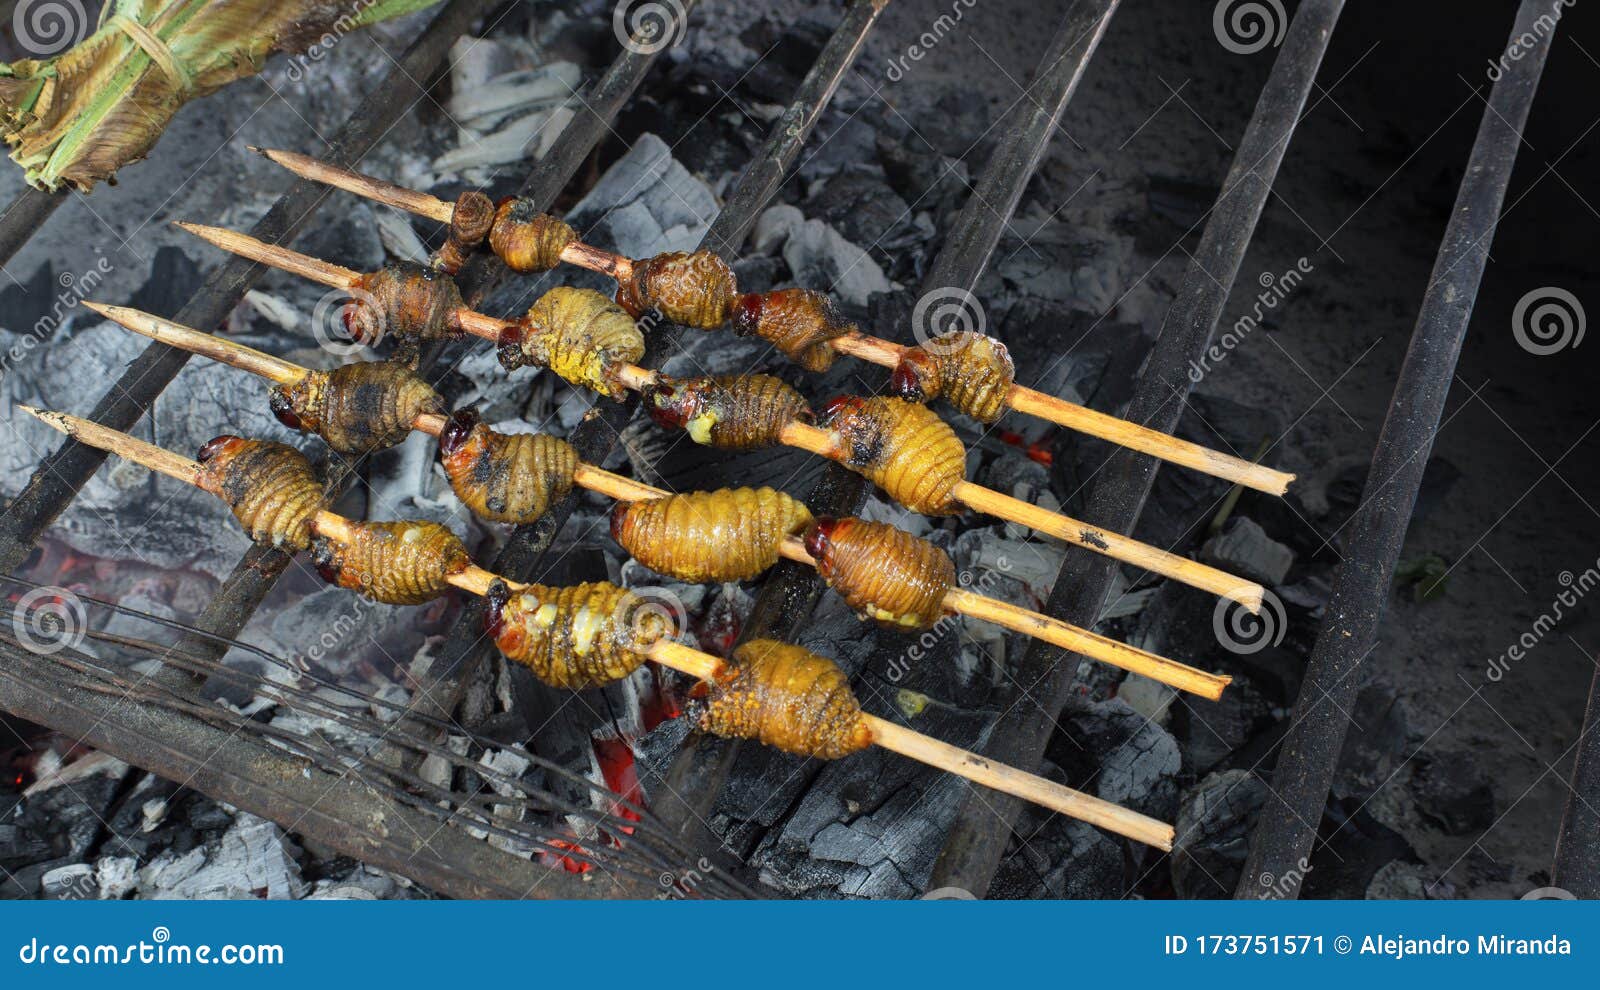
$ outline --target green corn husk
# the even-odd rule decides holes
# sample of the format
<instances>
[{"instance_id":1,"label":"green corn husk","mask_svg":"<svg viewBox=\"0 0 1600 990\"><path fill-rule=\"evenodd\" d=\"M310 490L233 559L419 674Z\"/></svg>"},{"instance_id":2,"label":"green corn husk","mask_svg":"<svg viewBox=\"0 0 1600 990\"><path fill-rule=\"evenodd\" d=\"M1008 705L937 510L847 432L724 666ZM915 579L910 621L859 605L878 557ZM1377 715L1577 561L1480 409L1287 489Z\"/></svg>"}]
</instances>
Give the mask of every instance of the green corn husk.
<instances>
[{"instance_id":1,"label":"green corn husk","mask_svg":"<svg viewBox=\"0 0 1600 990\"><path fill-rule=\"evenodd\" d=\"M268 56L280 52L301 54L314 46L329 47L352 30L430 6L438 0L147 0L116 0L105 8L97 31L67 52L47 59L0 64L0 129L31 184L52 192L66 185L86 192L98 181L111 180L118 168L144 157L183 104L260 71ZM145 27L167 47L189 78L187 87L144 50L115 19L119 15Z\"/></svg>"}]
</instances>

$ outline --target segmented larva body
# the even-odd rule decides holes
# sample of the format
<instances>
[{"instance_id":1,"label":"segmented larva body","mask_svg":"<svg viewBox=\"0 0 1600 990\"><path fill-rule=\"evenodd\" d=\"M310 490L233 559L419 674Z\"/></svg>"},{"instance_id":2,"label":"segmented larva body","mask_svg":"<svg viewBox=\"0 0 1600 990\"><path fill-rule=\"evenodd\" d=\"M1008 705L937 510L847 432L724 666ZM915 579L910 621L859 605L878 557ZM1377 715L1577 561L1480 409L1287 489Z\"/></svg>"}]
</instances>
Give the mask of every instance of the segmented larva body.
<instances>
[{"instance_id":1,"label":"segmented larva body","mask_svg":"<svg viewBox=\"0 0 1600 990\"><path fill-rule=\"evenodd\" d=\"M871 730L843 672L832 661L797 646L770 640L753 640L734 650L732 676L713 686L708 697L698 705L697 728L723 737L755 740L796 755L836 759L865 748L872 743Z\"/></svg>"},{"instance_id":2,"label":"segmented larva body","mask_svg":"<svg viewBox=\"0 0 1600 990\"><path fill-rule=\"evenodd\" d=\"M853 609L885 626L900 630L932 628L945 613L944 599L957 580L952 560L934 545L887 524L852 518L824 518L817 520L806 534L806 549L816 561L818 573Z\"/></svg>"},{"instance_id":3,"label":"segmented larva body","mask_svg":"<svg viewBox=\"0 0 1600 990\"><path fill-rule=\"evenodd\" d=\"M871 480L901 505L921 513L935 515L959 513L962 507L954 497L954 488L965 479L965 449L952 429L927 407L892 397L859 398L845 397L830 403L825 414L828 426L834 430L846 447L845 463Z\"/></svg>"},{"instance_id":4,"label":"segmented larva body","mask_svg":"<svg viewBox=\"0 0 1600 990\"><path fill-rule=\"evenodd\" d=\"M344 309L344 326L352 338L367 345L374 345L382 338L392 336L403 346L414 349L422 341L459 338L463 333L454 321L454 313L465 306L458 288L448 273L409 262L393 262L374 272L361 276L353 288L357 294Z\"/></svg>"},{"instance_id":5,"label":"segmented larva body","mask_svg":"<svg viewBox=\"0 0 1600 990\"><path fill-rule=\"evenodd\" d=\"M741 296L733 314L733 329L739 336L757 336L771 343L791 360L810 371L819 372L827 370L838 355L830 341L854 329L853 324L839 317L827 295L810 289L792 288Z\"/></svg>"},{"instance_id":6,"label":"segmented larva body","mask_svg":"<svg viewBox=\"0 0 1600 990\"><path fill-rule=\"evenodd\" d=\"M329 371L312 371L294 385L278 385L271 390L271 410L288 428L318 434L334 449L346 453L360 453L393 446L409 436L414 418L423 413L443 413L444 402L434 389L406 365L396 362L377 361L348 364Z\"/></svg>"},{"instance_id":7,"label":"segmented larva body","mask_svg":"<svg viewBox=\"0 0 1600 990\"><path fill-rule=\"evenodd\" d=\"M636 317L653 308L675 323L702 329L718 328L727 320L738 296L736 275L716 252L702 250L692 253L677 252L661 254L633 263L630 278L618 281L617 302Z\"/></svg>"},{"instance_id":8,"label":"segmented larva body","mask_svg":"<svg viewBox=\"0 0 1600 990\"><path fill-rule=\"evenodd\" d=\"M400 521L396 522L358 522L350 524L346 538L340 541L318 536L313 549L313 561L324 579L342 588L357 592L372 600L395 605L417 605L441 596L451 588L449 578L465 570L472 563L464 543L446 527L429 521Z\"/></svg>"},{"instance_id":9,"label":"segmented larva body","mask_svg":"<svg viewBox=\"0 0 1600 990\"><path fill-rule=\"evenodd\" d=\"M470 409L455 412L440 435L440 453L444 469L457 496L478 516L495 521L522 524L534 522L570 490L579 460L576 450L565 441L543 434L501 434L487 427Z\"/></svg>"},{"instance_id":10,"label":"segmented larva body","mask_svg":"<svg viewBox=\"0 0 1600 990\"><path fill-rule=\"evenodd\" d=\"M453 274L463 267L472 251L489 235L497 214L496 207L486 195L478 191L466 191L459 196L453 207L449 234L446 242L438 252L437 264L440 269Z\"/></svg>"},{"instance_id":11,"label":"segmented larva body","mask_svg":"<svg viewBox=\"0 0 1600 990\"><path fill-rule=\"evenodd\" d=\"M502 201L498 206L488 235L491 249L513 271L525 274L550 270L560 264L562 250L577 239L577 232L562 220L537 210L531 201L518 197Z\"/></svg>"},{"instance_id":12,"label":"segmented larva body","mask_svg":"<svg viewBox=\"0 0 1600 990\"><path fill-rule=\"evenodd\" d=\"M639 595L612 584L601 582L562 587L531 585L515 592L497 580L488 591L487 630L505 656L528 667L543 682L556 688L579 689L600 686L625 678L644 663L651 645L678 632L670 618Z\"/></svg>"},{"instance_id":13,"label":"segmented larva body","mask_svg":"<svg viewBox=\"0 0 1600 990\"><path fill-rule=\"evenodd\" d=\"M784 427L793 422L809 422L812 418L809 407L799 392L779 379L769 375L751 374L674 379L662 375L645 394L645 402L657 424L667 427L686 429L694 442L724 449L751 449L778 445Z\"/></svg>"},{"instance_id":14,"label":"segmented larva body","mask_svg":"<svg viewBox=\"0 0 1600 990\"><path fill-rule=\"evenodd\" d=\"M901 397L916 402L925 402L943 396L958 410L982 422L995 422L1004 412L1015 375L1014 365L1004 344L988 336L969 331L953 331L904 352L892 376L892 386Z\"/></svg>"},{"instance_id":15,"label":"segmented larva body","mask_svg":"<svg viewBox=\"0 0 1600 990\"><path fill-rule=\"evenodd\" d=\"M680 494L658 499L617 504L611 518L611 535L630 555L653 571L692 583L750 580L776 563L784 538L807 527L813 518L800 501L767 486Z\"/></svg>"},{"instance_id":16,"label":"segmented larva body","mask_svg":"<svg viewBox=\"0 0 1600 990\"><path fill-rule=\"evenodd\" d=\"M598 391L614 399L622 399L628 391L614 375L618 364L637 362L644 355L645 341L633 318L598 291L559 286L543 295L519 323L505 330L499 340L499 360L507 370L529 365L548 368L569 382Z\"/></svg>"},{"instance_id":17,"label":"segmented larva body","mask_svg":"<svg viewBox=\"0 0 1600 990\"><path fill-rule=\"evenodd\" d=\"M325 505L324 487L301 452L284 444L222 435L207 442L197 454L202 466L198 479L200 486L225 501L252 540L297 551L309 548L315 516Z\"/></svg>"}]
</instances>

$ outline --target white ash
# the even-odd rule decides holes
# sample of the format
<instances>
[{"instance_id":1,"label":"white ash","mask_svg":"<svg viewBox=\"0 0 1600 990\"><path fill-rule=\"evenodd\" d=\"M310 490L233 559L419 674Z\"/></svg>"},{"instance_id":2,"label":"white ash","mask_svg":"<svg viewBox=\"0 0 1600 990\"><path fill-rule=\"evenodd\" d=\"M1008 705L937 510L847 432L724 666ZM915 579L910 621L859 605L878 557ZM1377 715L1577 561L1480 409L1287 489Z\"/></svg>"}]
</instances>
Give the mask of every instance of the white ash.
<instances>
[{"instance_id":1,"label":"white ash","mask_svg":"<svg viewBox=\"0 0 1600 990\"><path fill-rule=\"evenodd\" d=\"M290 899L301 897L306 888L282 830L273 823L241 812L232 827L216 840L197 847L180 856L168 850L138 871L138 892L141 899L234 899L249 898Z\"/></svg>"},{"instance_id":2,"label":"white ash","mask_svg":"<svg viewBox=\"0 0 1600 990\"><path fill-rule=\"evenodd\" d=\"M415 263L427 263L430 253L409 221L402 215L392 211L378 211L374 218L380 240L388 257Z\"/></svg>"},{"instance_id":3,"label":"white ash","mask_svg":"<svg viewBox=\"0 0 1600 990\"><path fill-rule=\"evenodd\" d=\"M1293 565L1295 557L1294 551L1284 544L1272 539L1260 525L1246 517L1237 517L1221 532L1207 540L1201 549L1201 560L1230 573L1271 586L1281 585Z\"/></svg>"},{"instance_id":4,"label":"white ash","mask_svg":"<svg viewBox=\"0 0 1600 990\"><path fill-rule=\"evenodd\" d=\"M796 284L811 287L826 287L830 294L848 304L865 307L873 294L893 291L896 287L885 275L877 263L863 250L843 237L837 230L822 221L811 219L794 229L784 241L782 254Z\"/></svg>"},{"instance_id":5,"label":"white ash","mask_svg":"<svg viewBox=\"0 0 1600 990\"><path fill-rule=\"evenodd\" d=\"M636 258L671 251L693 251L721 208L711 190L672 156L670 147L654 133L641 134L626 154L617 160L568 214L566 220L579 230L586 241L607 245L611 250Z\"/></svg>"}]
</instances>

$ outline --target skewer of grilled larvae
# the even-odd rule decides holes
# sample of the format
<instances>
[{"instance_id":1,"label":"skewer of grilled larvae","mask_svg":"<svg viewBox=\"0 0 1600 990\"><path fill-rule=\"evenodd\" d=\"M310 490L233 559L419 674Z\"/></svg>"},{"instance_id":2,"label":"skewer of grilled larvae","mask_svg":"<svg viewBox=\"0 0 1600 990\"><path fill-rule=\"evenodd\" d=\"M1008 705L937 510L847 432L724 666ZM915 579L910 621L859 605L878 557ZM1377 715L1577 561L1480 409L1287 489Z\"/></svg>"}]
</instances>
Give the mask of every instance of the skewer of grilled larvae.
<instances>
[{"instance_id":1,"label":"skewer of grilled larvae","mask_svg":"<svg viewBox=\"0 0 1600 990\"><path fill-rule=\"evenodd\" d=\"M1022 525L1100 554L1238 602L1253 613L1259 610L1265 594L1263 586L1198 562L967 481L964 448L954 431L927 407L889 397L838 400L829 406L828 430L812 425L804 402L792 388L770 376L742 376L675 382L631 363L644 352L642 336L631 318L593 290L557 288L543 295L520 321L505 321L466 309L447 275L393 264L368 276L226 229L178 222L178 226L223 249L354 294L359 301L352 323L387 328L409 341L468 333L496 342L502 363L509 369L526 364L546 365L568 380L617 396L626 388L646 393L657 421L685 427L697 441L718 446L755 446L777 442L834 460L866 476L902 505L923 514L958 514L965 507Z\"/></svg>"},{"instance_id":2,"label":"skewer of grilled larvae","mask_svg":"<svg viewBox=\"0 0 1600 990\"><path fill-rule=\"evenodd\" d=\"M1168 851L1174 828L1147 816L934 739L862 711L843 673L831 660L794 646L764 639L744 644L729 662L676 642L672 619L632 592L603 582L562 588L517 584L472 564L462 543L444 527L425 522L357 523L325 509L326 492L302 454L282 444L222 435L205 444L197 462L85 419L23 407L27 411L65 434L222 497L254 539L294 550L313 549L318 567L337 584L381 601L416 605L456 588L488 598L488 629L500 650L554 687L582 688L620 680L651 660L706 682L706 696L692 707L697 728L723 736L752 739L803 756L836 759L875 744L972 781Z\"/></svg>"},{"instance_id":3,"label":"skewer of grilled larvae","mask_svg":"<svg viewBox=\"0 0 1600 990\"><path fill-rule=\"evenodd\" d=\"M825 294L803 288L739 294L733 271L712 251L666 253L647 259L632 259L583 243L571 226L517 198L494 204L481 192L465 192L453 203L293 152L257 148L265 157L297 174L448 225L450 233L434 262L445 271L456 271L470 252L485 242L514 272L544 272L563 262L605 274L618 282L617 301L636 316L652 307L679 324L710 330L732 320L736 333L762 337L802 367L821 372L841 353L892 369L892 387L903 397L921 403L942 397L959 410L983 422L995 422L1007 408L1268 494L1283 495L1294 476L1015 384L1013 364L1003 344L993 338L968 331L951 331L912 348L867 335L837 315Z\"/></svg>"},{"instance_id":4,"label":"skewer of grilled larvae","mask_svg":"<svg viewBox=\"0 0 1600 990\"><path fill-rule=\"evenodd\" d=\"M775 490L744 488L676 495L581 462L568 443L542 434L499 435L467 411L445 416L441 398L408 368L388 362L354 363L326 372L313 371L248 346L136 310L85 301L96 313L142 335L274 381L272 408L287 427L321 435L336 451L361 453L400 442L412 429L440 438L441 459L455 492L476 514L494 521L530 524L575 484L618 500L611 527L613 537L629 554L656 572L693 583L749 580L784 557L820 569L828 583L861 615L902 632L930 629L950 612L981 619L1216 701L1230 680L959 586L951 559L932 544L886 525L855 520L815 520L801 503Z\"/></svg>"}]
</instances>

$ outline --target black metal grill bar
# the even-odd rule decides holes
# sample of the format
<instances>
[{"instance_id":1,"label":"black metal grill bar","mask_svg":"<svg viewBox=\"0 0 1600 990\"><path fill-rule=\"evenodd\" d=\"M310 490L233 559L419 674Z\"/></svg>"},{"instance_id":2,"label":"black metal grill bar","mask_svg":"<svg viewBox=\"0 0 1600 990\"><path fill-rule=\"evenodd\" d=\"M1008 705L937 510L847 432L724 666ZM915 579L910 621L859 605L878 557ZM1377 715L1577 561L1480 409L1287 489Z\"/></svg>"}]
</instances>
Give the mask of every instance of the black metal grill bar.
<instances>
[{"instance_id":1,"label":"black metal grill bar","mask_svg":"<svg viewBox=\"0 0 1600 990\"><path fill-rule=\"evenodd\" d=\"M1258 220L1329 43L1344 0L1305 0L1297 11L1255 109L1200 244L1137 384L1126 418L1164 432L1173 432L1192 386L1185 370L1208 346ZM1076 657L1035 639L1013 673L1044 705L1014 705L998 722L984 755L1015 766L1036 767L1072 685ZM967 798L936 862L931 885L961 887L981 896L995 872L1021 804L998 794ZM1091 494L1084 518L1113 532L1133 532L1159 465L1156 459L1123 448L1112 453ZM1093 627L1108 594L1115 564L1070 548L1044 612L1085 627Z\"/></svg>"},{"instance_id":2,"label":"black metal grill bar","mask_svg":"<svg viewBox=\"0 0 1600 990\"><path fill-rule=\"evenodd\" d=\"M68 195L65 191L50 193L29 186L20 193L0 216L0 266L8 264L13 256L20 250L66 200Z\"/></svg>"},{"instance_id":3,"label":"black metal grill bar","mask_svg":"<svg viewBox=\"0 0 1600 990\"><path fill-rule=\"evenodd\" d=\"M1273 775L1274 800L1268 802L1255 829L1249 857L1235 897L1281 896L1258 882L1269 874L1286 876L1311 854L1359 683L1353 674L1376 645L1378 625L1387 607L1393 575L1468 327L1526 122L1554 36L1541 32L1542 41L1505 69L1490 95L1375 450L1362 501L1353 519L1345 556L1335 576L1330 599ZM1513 40L1533 30L1535 20L1549 12L1548 2L1523 0L1511 36ZM1592 853L1593 831L1563 848L1574 864Z\"/></svg>"},{"instance_id":4,"label":"black metal grill bar","mask_svg":"<svg viewBox=\"0 0 1600 990\"><path fill-rule=\"evenodd\" d=\"M1600 815L1594 811L1600 804L1600 732L1593 731L1600 726L1600 671L1592 681L1578 745L1576 760L1570 783L1572 791L1567 803L1558 840L1553 875L1554 884L1581 899L1590 900L1600 898Z\"/></svg>"},{"instance_id":5,"label":"black metal grill bar","mask_svg":"<svg viewBox=\"0 0 1600 990\"><path fill-rule=\"evenodd\" d=\"M393 96L405 90L410 79L430 79L442 65L452 44L489 6L488 0L453 0L434 19L336 134L326 156L334 162L352 166L387 132L409 105ZM70 504L108 455L104 452L70 438L41 464L20 494L0 517L0 572L12 573L22 564L45 529ZM189 359L189 352L153 342L130 364L116 384L103 395L88 418L119 431L129 429L146 411ZM175 316L177 323L208 328L220 324L267 269L237 256L226 261ZM273 244L291 240L331 192L321 184L298 179L250 232L256 237Z\"/></svg>"},{"instance_id":6,"label":"black metal grill bar","mask_svg":"<svg viewBox=\"0 0 1600 990\"><path fill-rule=\"evenodd\" d=\"M1057 123L1121 0L1079 0L1069 9L1018 106L1025 122L1000 142L955 223L953 234L922 282L923 293L950 285L969 289L977 283L1048 144ZM707 817L737 757L739 743L691 738L668 772L667 800L654 808L660 817L687 837ZM785 559L769 573L742 632L742 639L769 637L793 642L815 608L825 587L815 569ZM817 515L851 516L859 512L869 489L863 477L830 462L805 501Z\"/></svg>"}]
</instances>

